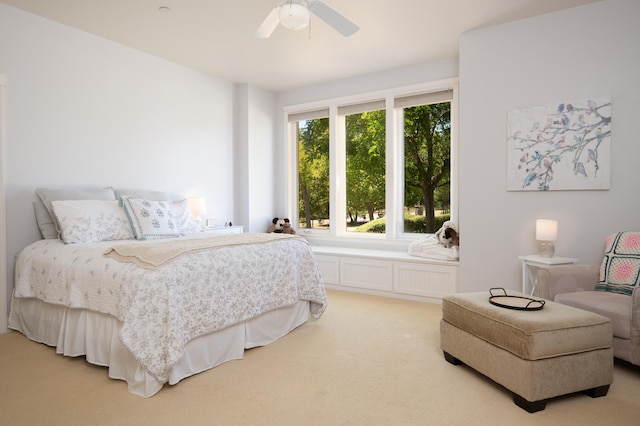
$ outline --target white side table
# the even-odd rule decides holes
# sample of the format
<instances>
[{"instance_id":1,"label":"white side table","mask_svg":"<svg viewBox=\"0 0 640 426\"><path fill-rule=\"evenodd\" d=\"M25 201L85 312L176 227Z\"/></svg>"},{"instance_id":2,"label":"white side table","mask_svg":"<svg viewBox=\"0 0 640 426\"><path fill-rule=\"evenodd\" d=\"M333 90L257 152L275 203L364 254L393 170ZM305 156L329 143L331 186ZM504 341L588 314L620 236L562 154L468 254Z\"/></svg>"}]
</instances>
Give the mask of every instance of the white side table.
<instances>
[{"instance_id":1,"label":"white side table","mask_svg":"<svg viewBox=\"0 0 640 426\"><path fill-rule=\"evenodd\" d=\"M537 278L535 274L536 270L541 266L550 266L566 264L571 264L577 262L577 259L557 256L549 258L542 257L538 255L525 255L518 258L522 261L522 293L527 294L527 289L530 275L533 279L533 285L531 288L530 295L533 295L537 288Z\"/></svg>"}]
</instances>

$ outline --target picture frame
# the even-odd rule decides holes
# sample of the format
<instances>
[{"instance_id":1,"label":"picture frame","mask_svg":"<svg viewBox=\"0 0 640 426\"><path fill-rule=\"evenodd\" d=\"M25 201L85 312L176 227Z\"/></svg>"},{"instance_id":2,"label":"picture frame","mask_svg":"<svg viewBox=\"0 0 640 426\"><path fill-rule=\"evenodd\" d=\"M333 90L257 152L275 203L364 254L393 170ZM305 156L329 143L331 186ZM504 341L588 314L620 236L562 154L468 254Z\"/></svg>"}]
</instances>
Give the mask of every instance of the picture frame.
<instances>
[{"instance_id":1,"label":"picture frame","mask_svg":"<svg viewBox=\"0 0 640 426\"><path fill-rule=\"evenodd\" d=\"M584 100L561 102L540 106L512 109L508 111L507 124L507 191L591 190L608 190L610 185L611 121L611 99L607 97L597 97Z\"/></svg>"}]
</instances>

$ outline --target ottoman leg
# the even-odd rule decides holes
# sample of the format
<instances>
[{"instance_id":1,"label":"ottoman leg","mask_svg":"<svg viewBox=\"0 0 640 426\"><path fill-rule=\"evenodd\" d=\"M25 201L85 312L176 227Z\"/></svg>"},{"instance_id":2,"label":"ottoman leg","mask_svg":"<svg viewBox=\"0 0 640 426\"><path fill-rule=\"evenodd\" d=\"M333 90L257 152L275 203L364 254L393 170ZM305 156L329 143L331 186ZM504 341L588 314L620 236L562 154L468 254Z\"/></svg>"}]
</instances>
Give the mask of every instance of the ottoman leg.
<instances>
[{"instance_id":1,"label":"ottoman leg","mask_svg":"<svg viewBox=\"0 0 640 426\"><path fill-rule=\"evenodd\" d=\"M445 360L454 365L459 365L463 364L463 362L457 358L445 351L443 351L445 359Z\"/></svg>"},{"instance_id":2,"label":"ottoman leg","mask_svg":"<svg viewBox=\"0 0 640 426\"><path fill-rule=\"evenodd\" d=\"M533 402L528 401L524 398L517 394L513 393L513 399L515 404L526 411L532 413L544 410L546 406L546 400L542 400Z\"/></svg>"},{"instance_id":3,"label":"ottoman leg","mask_svg":"<svg viewBox=\"0 0 640 426\"><path fill-rule=\"evenodd\" d=\"M607 395L609 388L610 385L603 385L605 386L601 386L594 388L589 389L584 391L584 393L593 398L602 397Z\"/></svg>"}]
</instances>

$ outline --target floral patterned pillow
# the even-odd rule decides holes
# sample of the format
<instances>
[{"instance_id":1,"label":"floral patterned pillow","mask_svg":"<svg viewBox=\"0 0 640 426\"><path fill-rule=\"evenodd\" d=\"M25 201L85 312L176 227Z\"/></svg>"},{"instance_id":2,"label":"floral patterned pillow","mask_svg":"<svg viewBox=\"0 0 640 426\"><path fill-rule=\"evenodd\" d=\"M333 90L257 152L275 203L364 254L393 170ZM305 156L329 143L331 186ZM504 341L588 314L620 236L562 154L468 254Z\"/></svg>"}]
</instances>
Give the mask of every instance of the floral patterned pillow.
<instances>
[{"instance_id":1,"label":"floral patterned pillow","mask_svg":"<svg viewBox=\"0 0 640 426\"><path fill-rule=\"evenodd\" d=\"M174 219L170 201L157 201L131 197L122 197L121 199L126 213L129 219L135 238L139 240L146 240L179 237L181 234Z\"/></svg>"},{"instance_id":2,"label":"floral patterned pillow","mask_svg":"<svg viewBox=\"0 0 640 426\"><path fill-rule=\"evenodd\" d=\"M53 212L59 228L61 239L66 243L84 243L128 239L133 239L134 237L129 221L123 209L117 201L91 200L57 200L51 202Z\"/></svg>"},{"instance_id":3,"label":"floral patterned pillow","mask_svg":"<svg viewBox=\"0 0 640 426\"><path fill-rule=\"evenodd\" d=\"M176 201L171 204L172 211L174 220L179 231L183 235L201 232L201 228L192 215L188 205L188 201L185 199L180 201Z\"/></svg>"},{"instance_id":4,"label":"floral patterned pillow","mask_svg":"<svg viewBox=\"0 0 640 426\"><path fill-rule=\"evenodd\" d=\"M630 295L635 287L640 286L640 232L621 232L610 235L607 240L604 257L600 269L600 277L595 289L601 291L606 291Z\"/></svg>"}]
</instances>

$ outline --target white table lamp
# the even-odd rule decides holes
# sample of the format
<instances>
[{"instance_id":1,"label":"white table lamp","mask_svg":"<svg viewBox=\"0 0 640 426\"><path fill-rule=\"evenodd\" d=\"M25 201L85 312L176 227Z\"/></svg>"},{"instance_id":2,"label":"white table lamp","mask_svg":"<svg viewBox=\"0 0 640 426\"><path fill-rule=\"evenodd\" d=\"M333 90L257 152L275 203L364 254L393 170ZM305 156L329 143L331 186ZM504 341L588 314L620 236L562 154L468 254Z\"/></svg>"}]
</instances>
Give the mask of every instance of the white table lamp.
<instances>
[{"instance_id":1,"label":"white table lamp","mask_svg":"<svg viewBox=\"0 0 640 426\"><path fill-rule=\"evenodd\" d=\"M558 232L558 222L554 220L537 219L536 224L536 238L539 242L538 253L541 257L550 258L554 256L555 250L554 242L557 240Z\"/></svg>"},{"instance_id":2,"label":"white table lamp","mask_svg":"<svg viewBox=\"0 0 640 426\"><path fill-rule=\"evenodd\" d=\"M202 216L206 215L207 213L206 205L206 201L204 197L196 197L187 199L188 205L192 215L198 224L198 225L202 226Z\"/></svg>"}]
</instances>

